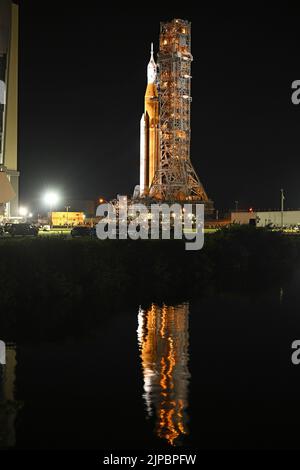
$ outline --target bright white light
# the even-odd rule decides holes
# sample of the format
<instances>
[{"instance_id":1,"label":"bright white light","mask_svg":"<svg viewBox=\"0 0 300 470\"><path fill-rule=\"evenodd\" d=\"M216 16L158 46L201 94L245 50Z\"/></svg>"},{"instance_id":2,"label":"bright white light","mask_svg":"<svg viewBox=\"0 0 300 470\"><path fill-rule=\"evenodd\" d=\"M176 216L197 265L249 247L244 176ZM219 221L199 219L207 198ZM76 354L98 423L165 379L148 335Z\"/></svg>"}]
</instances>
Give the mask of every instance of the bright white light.
<instances>
[{"instance_id":1,"label":"bright white light","mask_svg":"<svg viewBox=\"0 0 300 470\"><path fill-rule=\"evenodd\" d=\"M28 217L31 218L33 217L33 214L31 213L30 212Z\"/></svg>"},{"instance_id":2,"label":"bright white light","mask_svg":"<svg viewBox=\"0 0 300 470\"><path fill-rule=\"evenodd\" d=\"M45 194L43 199L45 204L49 207L51 208L56 205L59 201L59 196L56 192L50 191Z\"/></svg>"},{"instance_id":3,"label":"bright white light","mask_svg":"<svg viewBox=\"0 0 300 470\"><path fill-rule=\"evenodd\" d=\"M20 207L19 210L19 215L22 217L26 217L28 214L28 209L25 207Z\"/></svg>"}]
</instances>

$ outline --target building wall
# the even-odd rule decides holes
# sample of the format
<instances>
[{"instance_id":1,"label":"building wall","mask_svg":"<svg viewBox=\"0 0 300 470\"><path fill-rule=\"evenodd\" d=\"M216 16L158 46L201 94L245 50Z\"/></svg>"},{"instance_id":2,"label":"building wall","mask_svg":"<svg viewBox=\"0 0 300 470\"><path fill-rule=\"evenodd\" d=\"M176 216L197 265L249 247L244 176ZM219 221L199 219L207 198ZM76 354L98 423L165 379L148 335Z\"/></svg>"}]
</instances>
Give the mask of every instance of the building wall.
<instances>
[{"instance_id":1,"label":"building wall","mask_svg":"<svg viewBox=\"0 0 300 470\"><path fill-rule=\"evenodd\" d=\"M231 215L231 223L244 224L245 224L249 225L250 219L256 219L256 214L253 212L249 212L244 211L246 212L232 212Z\"/></svg>"},{"instance_id":2,"label":"building wall","mask_svg":"<svg viewBox=\"0 0 300 470\"><path fill-rule=\"evenodd\" d=\"M281 211L267 211L263 212L257 212L257 226L263 227L271 223L276 226L281 226ZM283 224L287 226L294 225L300 225L300 210L298 211L284 211L283 216Z\"/></svg>"},{"instance_id":3,"label":"building wall","mask_svg":"<svg viewBox=\"0 0 300 470\"><path fill-rule=\"evenodd\" d=\"M7 57L8 53L10 32L11 16L11 0L0 0L0 80L6 84L7 72ZM4 103L3 100L0 104L0 164L4 163L3 162L3 149L4 127Z\"/></svg>"},{"instance_id":4,"label":"building wall","mask_svg":"<svg viewBox=\"0 0 300 470\"><path fill-rule=\"evenodd\" d=\"M256 221L257 227L264 227L270 224L280 227L281 225L281 211L259 211L250 213L245 211L246 212L231 212L231 223L245 224L249 224L250 219L255 219ZM296 211L284 211L283 216L283 224L287 226L294 226L300 224L300 210Z\"/></svg>"},{"instance_id":5,"label":"building wall","mask_svg":"<svg viewBox=\"0 0 300 470\"><path fill-rule=\"evenodd\" d=\"M51 213L51 217L52 225L55 226L68 226L66 225L72 226L77 225L84 224L85 218L84 213L82 212L53 212Z\"/></svg>"},{"instance_id":6,"label":"building wall","mask_svg":"<svg viewBox=\"0 0 300 470\"><path fill-rule=\"evenodd\" d=\"M16 195L16 197L9 204L9 215L14 216L18 215L19 183L18 160L18 52L19 30L19 15L18 6L12 3L11 18L11 25L10 40L7 61L7 74L6 79L7 87L6 104L4 128L4 164L7 168L7 172Z\"/></svg>"}]
</instances>

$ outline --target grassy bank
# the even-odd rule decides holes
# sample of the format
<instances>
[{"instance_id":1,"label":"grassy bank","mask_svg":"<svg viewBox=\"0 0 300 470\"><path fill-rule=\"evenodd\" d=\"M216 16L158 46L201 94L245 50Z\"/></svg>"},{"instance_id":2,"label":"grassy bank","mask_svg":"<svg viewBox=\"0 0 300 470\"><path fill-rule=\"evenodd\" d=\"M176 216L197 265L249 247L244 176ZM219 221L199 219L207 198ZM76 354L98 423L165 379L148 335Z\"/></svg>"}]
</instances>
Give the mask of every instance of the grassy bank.
<instances>
[{"instance_id":1,"label":"grassy bank","mask_svg":"<svg viewBox=\"0 0 300 470\"><path fill-rule=\"evenodd\" d=\"M73 321L88 321L115 309L124 309L144 303L181 300L198 295L211 284L222 286L247 283L264 284L280 281L288 276L298 266L300 259L300 241L284 237L279 234L247 227L223 229L206 237L204 249L198 252L186 252L182 241L101 241L89 239L37 238L39 239L9 239L0 241L0 324L9 327L16 325L20 328L28 327L29 321L34 329L55 331L59 328L68 328Z\"/></svg>"}]
</instances>

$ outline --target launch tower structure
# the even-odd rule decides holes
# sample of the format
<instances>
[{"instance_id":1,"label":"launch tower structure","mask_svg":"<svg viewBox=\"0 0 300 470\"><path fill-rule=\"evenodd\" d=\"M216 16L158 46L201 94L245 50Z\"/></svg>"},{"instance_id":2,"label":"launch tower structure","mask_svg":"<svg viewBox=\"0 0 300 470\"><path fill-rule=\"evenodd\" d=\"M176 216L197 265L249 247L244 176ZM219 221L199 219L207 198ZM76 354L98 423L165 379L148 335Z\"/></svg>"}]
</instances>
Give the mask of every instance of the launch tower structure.
<instances>
[{"instance_id":1,"label":"launch tower structure","mask_svg":"<svg viewBox=\"0 0 300 470\"><path fill-rule=\"evenodd\" d=\"M192 165L190 157L191 129L191 66L193 59L191 52L191 23L185 20L175 19L170 22L161 23L160 34L160 45L158 57L158 82L160 119L160 149L159 164L153 179L149 184L149 195L155 199L171 201L201 201L212 205Z\"/></svg>"}]
</instances>

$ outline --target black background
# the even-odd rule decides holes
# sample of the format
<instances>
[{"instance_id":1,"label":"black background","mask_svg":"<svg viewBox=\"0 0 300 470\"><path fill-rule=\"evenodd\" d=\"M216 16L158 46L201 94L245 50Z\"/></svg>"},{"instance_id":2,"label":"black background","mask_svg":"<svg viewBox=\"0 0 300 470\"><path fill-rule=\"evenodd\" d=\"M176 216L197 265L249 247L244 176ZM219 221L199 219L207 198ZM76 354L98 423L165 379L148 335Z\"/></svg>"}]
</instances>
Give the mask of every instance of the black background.
<instances>
[{"instance_id":1,"label":"black background","mask_svg":"<svg viewBox=\"0 0 300 470\"><path fill-rule=\"evenodd\" d=\"M235 199L239 201L239 207L278 208L280 204L280 188L285 188L287 208L300 208L299 175L300 142L299 137L300 108L291 103L291 83L300 78L300 32L298 12L287 8L257 8L227 11L214 7L198 9L197 14L190 8L171 7L162 11L158 5L147 8L154 16L144 13L139 16L132 14L135 10L103 7L100 2L28 1L21 3L20 16L21 45L20 50L20 158L22 202L37 206L42 193L48 187L57 188L63 196L81 199L102 196L109 198L119 193L131 194L135 185L139 183L139 123L143 108L147 66L151 40L158 49L159 22L177 17L191 20L193 25L193 78L192 161L209 195L215 202L216 208L233 208Z\"/></svg>"}]
</instances>

